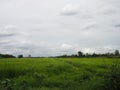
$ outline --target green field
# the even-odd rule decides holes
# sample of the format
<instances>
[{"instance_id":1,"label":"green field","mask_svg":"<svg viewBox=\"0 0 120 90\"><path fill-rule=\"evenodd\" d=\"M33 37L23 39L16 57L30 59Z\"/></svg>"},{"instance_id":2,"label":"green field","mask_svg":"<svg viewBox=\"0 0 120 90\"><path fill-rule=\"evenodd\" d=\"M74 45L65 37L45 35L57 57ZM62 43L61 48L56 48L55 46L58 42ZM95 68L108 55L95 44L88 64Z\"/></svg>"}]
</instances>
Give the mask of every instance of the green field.
<instances>
[{"instance_id":1,"label":"green field","mask_svg":"<svg viewBox=\"0 0 120 90\"><path fill-rule=\"evenodd\" d=\"M120 66L119 68L120 59L110 58L23 58L19 59L18 58L14 59L0 59L0 90L109 90L118 90L120 83Z\"/></svg>"}]
</instances>

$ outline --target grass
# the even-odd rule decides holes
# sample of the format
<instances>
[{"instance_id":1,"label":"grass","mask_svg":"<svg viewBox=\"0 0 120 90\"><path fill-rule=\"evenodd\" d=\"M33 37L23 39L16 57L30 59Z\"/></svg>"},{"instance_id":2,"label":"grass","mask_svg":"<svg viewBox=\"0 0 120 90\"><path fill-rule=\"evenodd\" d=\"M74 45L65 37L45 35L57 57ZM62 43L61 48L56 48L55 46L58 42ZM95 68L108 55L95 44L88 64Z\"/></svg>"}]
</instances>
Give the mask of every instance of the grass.
<instances>
[{"instance_id":1,"label":"grass","mask_svg":"<svg viewBox=\"0 0 120 90\"><path fill-rule=\"evenodd\" d=\"M14 59L10 58L12 59L0 59L0 90L109 90L107 89L114 90L119 90L120 80L120 59L116 60L109 58L25 58L17 59L19 58ZM112 85L114 87L111 87L111 83Z\"/></svg>"}]
</instances>

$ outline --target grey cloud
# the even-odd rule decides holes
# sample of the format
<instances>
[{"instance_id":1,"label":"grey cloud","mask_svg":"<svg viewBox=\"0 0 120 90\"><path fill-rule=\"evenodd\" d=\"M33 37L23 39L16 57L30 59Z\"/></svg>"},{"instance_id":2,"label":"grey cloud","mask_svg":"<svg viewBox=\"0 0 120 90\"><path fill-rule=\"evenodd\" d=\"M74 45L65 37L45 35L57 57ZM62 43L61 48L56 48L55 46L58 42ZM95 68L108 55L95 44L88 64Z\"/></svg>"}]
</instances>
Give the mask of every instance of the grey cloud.
<instances>
[{"instance_id":1,"label":"grey cloud","mask_svg":"<svg viewBox=\"0 0 120 90\"><path fill-rule=\"evenodd\" d=\"M120 24L116 24L115 26L116 28L120 28Z\"/></svg>"},{"instance_id":2,"label":"grey cloud","mask_svg":"<svg viewBox=\"0 0 120 90\"><path fill-rule=\"evenodd\" d=\"M90 23L89 23L82 27L81 30L90 30L98 26L97 25L97 24L92 22Z\"/></svg>"},{"instance_id":3,"label":"grey cloud","mask_svg":"<svg viewBox=\"0 0 120 90\"><path fill-rule=\"evenodd\" d=\"M7 41L0 41L0 45L3 46L7 45L11 42Z\"/></svg>"},{"instance_id":4,"label":"grey cloud","mask_svg":"<svg viewBox=\"0 0 120 90\"><path fill-rule=\"evenodd\" d=\"M12 33L9 34L0 34L1 39L3 37L11 37L16 35Z\"/></svg>"},{"instance_id":5,"label":"grey cloud","mask_svg":"<svg viewBox=\"0 0 120 90\"><path fill-rule=\"evenodd\" d=\"M70 11L66 12L62 12L61 15L69 16L73 16L78 14L78 12Z\"/></svg>"},{"instance_id":6,"label":"grey cloud","mask_svg":"<svg viewBox=\"0 0 120 90\"><path fill-rule=\"evenodd\" d=\"M108 15L117 13L118 12L114 9L109 8L111 9L105 10L104 9L103 14Z\"/></svg>"}]
</instances>

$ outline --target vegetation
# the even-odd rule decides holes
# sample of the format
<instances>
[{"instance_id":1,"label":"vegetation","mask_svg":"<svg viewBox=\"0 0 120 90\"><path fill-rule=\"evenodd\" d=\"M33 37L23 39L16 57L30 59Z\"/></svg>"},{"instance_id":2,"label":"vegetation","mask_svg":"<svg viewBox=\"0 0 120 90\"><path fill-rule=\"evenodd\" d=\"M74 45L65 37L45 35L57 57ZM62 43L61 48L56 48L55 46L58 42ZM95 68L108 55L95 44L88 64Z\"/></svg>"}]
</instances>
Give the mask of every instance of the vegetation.
<instances>
[{"instance_id":1,"label":"vegetation","mask_svg":"<svg viewBox=\"0 0 120 90\"><path fill-rule=\"evenodd\" d=\"M57 56L58 58L62 58L60 57L64 58L68 58L69 56L69 58L74 57L72 58L79 57L77 58L84 57L103 57L114 58L118 57L116 58L120 58L119 50L115 50L114 53L109 53L111 52L105 53L101 53L103 54L97 53L99 54L95 53L91 53L93 54L87 53L84 54L83 52L79 51L78 50L78 54L67 55Z\"/></svg>"},{"instance_id":2,"label":"vegetation","mask_svg":"<svg viewBox=\"0 0 120 90\"><path fill-rule=\"evenodd\" d=\"M15 58L15 56L8 54L0 54L0 58Z\"/></svg>"},{"instance_id":3,"label":"vegetation","mask_svg":"<svg viewBox=\"0 0 120 90\"><path fill-rule=\"evenodd\" d=\"M0 90L120 90L120 59L118 58L20 58L22 59L16 58L11 58L7 59L0 59Z\"/></svg>"},{"instance_id":4,"label":"vegetation","mask_svg":"<svg viewBox=\"0 0 120 90\"><path fill-rule=\"evenodd\" d=\"M23 58L23 55L18 55L18 58Z\"/></svg>"}]
</instances>

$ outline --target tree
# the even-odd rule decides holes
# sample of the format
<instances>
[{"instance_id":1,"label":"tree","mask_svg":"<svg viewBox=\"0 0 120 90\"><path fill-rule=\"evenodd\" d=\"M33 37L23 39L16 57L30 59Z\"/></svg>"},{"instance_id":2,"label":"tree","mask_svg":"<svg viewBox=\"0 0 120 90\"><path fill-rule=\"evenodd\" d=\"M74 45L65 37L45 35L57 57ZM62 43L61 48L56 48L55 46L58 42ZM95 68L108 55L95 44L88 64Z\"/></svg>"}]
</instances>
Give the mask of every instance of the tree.
<instances>
[{"instance_id":1,"label":"tree","mask_svg":"<svg viewBox=\"0 0 120 90\"><path fill-rule=\"evenodd\" d=\"M92 57L97 57L98 56L95 52L94 54L93 52Z\"/></svg>"},{"instance_id":2,"label":"tree","mask_svg":"<svg viewBox=\"0 0 120 90\"><path fill-rule=\"evenodd\" d=\"M23 55L18 55L18 58L23 58Z\"/></svg>"},{"instance_id":3,"label":"tree","mask_svg":"<svg viewBox=\"0 0 120 90\"><path fill-rule=\"evenodd\" d=\"M114 54L115 56L119 56L119 50L115 50Z\"/></svg>"},{"instance_id":4,"label":"tree","mask_svg":"<svg viewBox=\"0 0 120 90\"><path fill-rule=\"evenodd\" d=\"M0 58L15 58L15 56L8 54L0 54Z\"/></svg>"},{"instance_id":5,"label":"tree","mask_svg":"<svg viewBox=\"0 0 120 90\"><path fill-rule=\"evenodd\" d=\"M78 56L81 57L83 56L83 53L80 51L78 51Z\"/></svg>"},{"instance_id":6,"label":"tree","mask_svg":"<svg viewBox=\"0 0 120 90\"><path fill-rule=\"evenodd\" d=\"M31 58L31 55L28 55L29 58Z\"/></svg>"}]
</instances>

